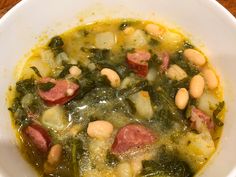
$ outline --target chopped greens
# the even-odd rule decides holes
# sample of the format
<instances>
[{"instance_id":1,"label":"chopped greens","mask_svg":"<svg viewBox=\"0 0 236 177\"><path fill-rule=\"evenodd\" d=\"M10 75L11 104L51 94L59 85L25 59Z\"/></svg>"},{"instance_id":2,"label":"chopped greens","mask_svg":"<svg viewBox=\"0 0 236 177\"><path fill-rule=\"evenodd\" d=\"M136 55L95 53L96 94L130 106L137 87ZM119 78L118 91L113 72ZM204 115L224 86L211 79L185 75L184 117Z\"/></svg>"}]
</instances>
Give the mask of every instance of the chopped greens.
<instances>
[{"instance_id":1,"label":"chopped greens","mask_svg":"<svg viewBox=\"0 0 236 177\"><path fill-rule=\"evenodd\" d=\"M125 19L119 19L85 25L52 38L47 45L35 51L24 66L16 85L9 88L9 101L11 105L8 108L12 117L12 121L20 136L20 148L27 159L35 168L41 177L93 177L97 176L158 177L193 177L203 166L214 152L220 136L225 107L225 103L217 97L218 91L205 87L202 96L194 99L191 94L176 97L177 92L183 87L190 93L190 84L193 77L197 74L203 75L203 68L211 69L210 62L203 66L198 66L192 63L191 57L187 56L186 49L193 53L199 50L186 38L176 31L160 26L163 33L159 38L154 36L159 28L154 22ZM180 107L180 103L182 98L186 99ZM178 65L182 70L177 69L172 65ZM178 75L184 75L180 81Z\"/></svg>"},{"instance_id":2,"label":"chopped greens","mask_svg":"<svg viewBox=\"0 0 236 177\"><path fill-rule=\"evenodd\" d=\"M63 50L64 43L61 37L60 36L56 36L54 37L53 37L48 45L51 49L53 52L55 56L64 51Z\"/></svg>"},{"instance_id":3,"label":"chopped greens","mask_svg":"<svg viewBox=\"0 0 236 177\"><path fill-rule=\"evenodd\" d=\"M51 90L56 84L51 82L46 82L48 83L39 83L38 85L39 89L46 92L47 91Z\"/></svg>"},{"instance_id":4,"label":"chopped greens","mask_svg":"<svg viewBox=\"0 0 236 177\"><path fill-rule=\"evenodd\" d=\"M176 64L184 70L188 75L192 77L193 76L199 73L200 72L194 65L190 63L184 58L183 54L183 50L180 50L170 57L170 60L171 64Z\"/></svg>"},{"instance_id":5,"label":"chopped greens","mask_svg":"<svg viewBox=\"0 0 236 177\"><path fill-rule=\"evenodd\" d=\"M151 38L149 42L149 45L152 47L156 47L160 42L158 40Z\"/></svg>"},{"instance_id":6,"label":"chopped greens","mask_svg":"<svg viewBox=\"0 0 236 177\"><path fill-rule=\"evenodd\" d=\"M219 103L216 108L213 112L213 120L216 125L220 127L221 127L225 124L221 121L221 116L220 115L222 112L225 106L225 102L223 101Z\"/></svg>"},{"instance_id":7,"label":"chopped greens","mask_svg":"<svg viewBox=\"0 0 236 177\"><path fill-rule=\"evenodd\" d=\"M39 71L35 66L31 66L33 67L30 67L35 73L38 77L42 77L42 76Z\"/></svg>"},{"instance_id":8,"label":"chopped greens","mask_svg":"<svg viewBox=\"0 0 236 177\"><path fill-rule=\"evenodd\" d=\"M112 167L116 166L119 162L119 160L114 154L110 154L112 153L108 151L106 157L106 164L111 167Z\"/></svg>"},{"instance_id":9,"label":"chopped greens","mask_svg":"<svg viewBox=\"0 0 236 177\"><path fill-rule=\"evenodd\" d=\"M169 151L162 147L161 148L159 154L159 158L155 160L146 160L142 161L143 169L141 173L141 176L144 177L155 177L159 176L170 177L192 177L193 175L193 173L190 167L186 162L182 160L177 156L176 156L174 152Z\"/></svg>"},{"instance_id":10,"label":"chopped greens","mask_svg":"<svg viewBox=\"0 0 236 177\"><path fill-rule=\"evenodd\" d=\"M32 79L27 79L18 81L16 84L16 91L22 95L24 95L30 92L33 93L31 92L35 92L36 87L35 80L31 78Z\"/></svg>"}]
</instances>

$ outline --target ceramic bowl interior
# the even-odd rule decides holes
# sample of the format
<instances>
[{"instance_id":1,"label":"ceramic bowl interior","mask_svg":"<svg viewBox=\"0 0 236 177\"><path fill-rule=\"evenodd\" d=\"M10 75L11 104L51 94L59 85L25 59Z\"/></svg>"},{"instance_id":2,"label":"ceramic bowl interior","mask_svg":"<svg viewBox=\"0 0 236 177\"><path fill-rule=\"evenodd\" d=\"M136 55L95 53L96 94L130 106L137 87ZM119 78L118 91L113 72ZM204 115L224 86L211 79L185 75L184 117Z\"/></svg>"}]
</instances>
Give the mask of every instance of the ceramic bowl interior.
<instances>
[{"instance_id":1,"label":"ceramic bowl interior","mask_svg":"<svg viewBox=\"0 0 236 177\"><path fill-rule=\"evenodd\" d=\"M20 59L26 58L25 54L30 54L30 51L36 44L41 45L54 35L59 34L77 25L88 23L97 20L116 18L128 18L149 19L180 30L188 36L193 42L197 46L207 55L219 73L224 88L227 107L227 111L222 139L216 154L211 159L199 176L211 177L236 176L236 153L235 149L236 145L236 108L235 96L236 84L235 70L236 62L236 21L233 16L214 0L132 0L128 1L124 0L89 0L85 1L71 0L42 0L38 1L24 0L6 14L0 21L0 110L1 114L0 119L0 177L17 177L21 176L28 177L36 176L36 174L30 166L22 157L17 149L16 140L7 109L6 98L6 93L10 84L14 83L16 77L21 71L20 64L13 75L16 65Z\"/></svg>"}]
</instances>

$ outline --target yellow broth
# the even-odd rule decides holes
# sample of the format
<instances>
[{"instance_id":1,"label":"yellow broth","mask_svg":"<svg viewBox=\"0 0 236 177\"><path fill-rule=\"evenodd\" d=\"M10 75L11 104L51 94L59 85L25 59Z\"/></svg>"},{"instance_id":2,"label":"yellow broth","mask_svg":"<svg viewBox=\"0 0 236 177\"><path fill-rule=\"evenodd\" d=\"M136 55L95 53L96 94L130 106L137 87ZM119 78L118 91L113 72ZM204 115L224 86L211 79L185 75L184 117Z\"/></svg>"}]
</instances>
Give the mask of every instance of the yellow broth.
<instances>
[{"instance_id":1,"label":"yellow broth","mask_svg":"<svg viewBox=\"0 0 236 177\"><path fill-rule=\"evenodd\" d=\"M193 176L204 166L215 150L221 134L224 108L224 103L222 99L223 94L219 82L216 88L212 89L208 87L206 77L203 94L195 99L190 93L187 105L181 110L176 106L175 99L177 92L180 88L186 88L188 92L192 78L198 74L205 78L204 69L209 69L215 73L206 57L200 52L206 61L203 65L199 66L188 60L184 54L184 50L191 49L198 50L186 37L177 31L149 21L145 21L117 19L99 22L75 28L52 39L47 45L35 49L31 57L26 61L19 80L14 88L9 91L10 109L13 125L20 143L20 149L24 157L37 171L40 176L108 177L157 176L177 176L182 177ZM113 144L121 129L131 124L142 125L151 131L156 137L155 142L129 149L123 153L113 153ZM57 80L69 82L77 89L76 94L66 95L61 99L48 103L42 95L54 89L57 85ZM99 129L100 134L91 130L93 134L89 133L89 124L98 120L103 120L112 125L112 132L108 135L102 134L104 130ZM140 53L145 54L149 63L133 63L135 67L129 66L129 54ZM50 164L50 154L52 147L58 143L63 148L59 159L55 164ZM101 75L103 68L109 68L118 73L120 83L114 87L108 75ZM50 139L50 143L42 132L38 128L28 129L32 124L36 124L46 131ZM48 144L43 146L45 151L40 150L35 140L39 137ZM173 65L177 65L182 69L174 72L176 79L169 75L170 69ZM167 54L168 62L165 70L161 70L164 62L162 54ZM146 74L139 70L138 67L146 68L148 64L148 69ZM42 84L42 78L50 78L55 79ZM63 103L62 99L69 99ZM181 75L182 70L186 75ZM66 94L70 94L67 88Z\"/></svg>"}]
</instances>

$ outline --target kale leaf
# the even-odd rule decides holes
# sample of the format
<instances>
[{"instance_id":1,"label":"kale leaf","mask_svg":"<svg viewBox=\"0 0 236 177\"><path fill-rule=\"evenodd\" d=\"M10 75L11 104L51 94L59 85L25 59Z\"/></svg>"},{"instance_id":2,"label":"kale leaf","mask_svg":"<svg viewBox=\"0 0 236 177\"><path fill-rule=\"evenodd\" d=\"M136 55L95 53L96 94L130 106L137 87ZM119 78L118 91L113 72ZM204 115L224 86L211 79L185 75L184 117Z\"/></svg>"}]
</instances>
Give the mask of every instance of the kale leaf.
<instances>
[{"instance_id":1,"label":"kale leaf","mask_svg":"<svg viewBox=\"0 0 236 177\"><path fill-rule=\"evenodd\" d=\"M63 52L63 49L64 43L61 37L60 36L57 36L53 37L48 45L53 52L55 56L58 55L58 54Z\"/></svg>"},{"instance_id":2,"label":"kale leaf","mask_svg":"<svg viewBox=\"0 0 236 177\"><path fill-rule=\"evenodd\" d=\"M47 91L51 90L56 84L51 82L46 82L48 83L39 83L38 85L39 89L46 92Z\"/></svg>"},{"instance_id":3,"label":"kale leaf","mask_svg":"<svg viewBox=\"0 0 236 177\"><path fill-rule=\"evenodd\" d=\"M22 95L24 95L28 93L34 93L36 89L36 87L35 80L31 78L32 79L27 79L18 81L16 84L16 91Z\"/></svg>"},{"instance_id":4,"label":"kale leaf","mask_svg":"<svg viewBox=\"0 0 236 177\"><path fill-rule=\"evenodd\" d=\"M161 176L170 177L191 177L193 176L193 172L188 164L184 161L179 158L174 151L171 151L167 150L165 146L161 146L158 154L158 158L154 160L146 160L142 161L143 169L141 173L141 176L144 177L157 177Z\"/></svg>"},{"instance_id":5,"label":"kale leaf","mask_svg":"<svg viewBox=\"0 0 236 177\"><path fill-rule=\"evenodd\" d=\"M31 66L33 67L30 67L35 73L38 77L42 77L42 76L39 71L35 66Z\"/></svg>"},{"instance_id":6,"label":"kale leaf","mask_svg":"<svg viewBox=\"0 0 236 177\"><path fill-rule=\"evenodd\" d=\"M220 127L221 127L225 124L221 121L220 117L220 114L223 110L225 106L225 102L223 101L219 103L216 108L213 112L213 120L216 125Z\"/></svg>"}]
</instances>

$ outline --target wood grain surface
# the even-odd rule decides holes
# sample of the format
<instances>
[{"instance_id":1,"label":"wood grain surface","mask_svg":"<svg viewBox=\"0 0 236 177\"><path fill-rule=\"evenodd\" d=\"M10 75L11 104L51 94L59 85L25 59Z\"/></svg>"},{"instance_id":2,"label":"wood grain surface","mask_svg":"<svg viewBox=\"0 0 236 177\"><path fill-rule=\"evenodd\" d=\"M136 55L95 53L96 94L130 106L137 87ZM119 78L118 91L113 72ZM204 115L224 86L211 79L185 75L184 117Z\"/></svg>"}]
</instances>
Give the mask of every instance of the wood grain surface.
<instances>
[{"instance_id":1,"label":"wood grain surface","mask_svg":"<svg viewBox=\"0 0 236 177\"><path fill-rule=\"evenodd\" d=\"M21 0L0 0L0 17L4 15L7 11L17 3ZM236 17L236 0L218 0L218 2L219 2L225 7Z\"/></svg>"}]
</instances>

